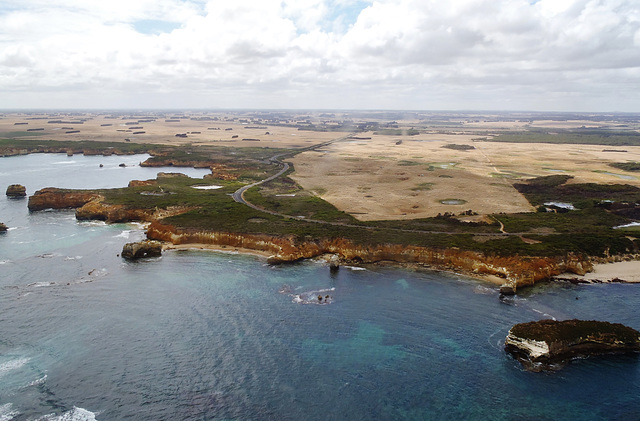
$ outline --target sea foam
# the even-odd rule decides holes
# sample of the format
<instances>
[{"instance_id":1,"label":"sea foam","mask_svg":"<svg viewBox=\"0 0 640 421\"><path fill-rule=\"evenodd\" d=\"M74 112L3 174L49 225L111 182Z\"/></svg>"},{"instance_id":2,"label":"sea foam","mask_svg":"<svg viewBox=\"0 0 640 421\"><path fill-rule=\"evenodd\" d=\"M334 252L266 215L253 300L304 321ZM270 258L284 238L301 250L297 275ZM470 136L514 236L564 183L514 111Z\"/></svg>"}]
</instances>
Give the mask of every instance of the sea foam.
<instances>
[{"instance_id":1,"label":"sea foam","mask_svg":"<svg viewBox=\"0 0 640 421\"><path fill-rule=\"evenodd\" d=\"M95 417L97 414L82 408L79 408L74 406L73 409L64 413L59 415L55 414L50 414L40 418L38 421L94 421L97 419Z\"/></svg>"},{"instance_id":2,"label":"sea foam","mask_svg":"<svg viewBox=\"0 0 640 421\"><path fill-rule=\"evenodd\" d=\"M8 361L1 364L0 365L0 377L6 373L13 370L18 369L25 365L29 360L29 358L23 358L25 357L21 358L20 358Z\"/></svg>"},{"instance_id":3,"label":"sea foam","mask_svg":"<svg viewBox=\"0 0 640 421\"><path fill-rule=\"evenodd\" d=\"M0 421L7 421L11 420L18 415L19 415L19 412L12 409L12 403L6 403L8 404L0 405Z\"/></svg>"}]
</instances>

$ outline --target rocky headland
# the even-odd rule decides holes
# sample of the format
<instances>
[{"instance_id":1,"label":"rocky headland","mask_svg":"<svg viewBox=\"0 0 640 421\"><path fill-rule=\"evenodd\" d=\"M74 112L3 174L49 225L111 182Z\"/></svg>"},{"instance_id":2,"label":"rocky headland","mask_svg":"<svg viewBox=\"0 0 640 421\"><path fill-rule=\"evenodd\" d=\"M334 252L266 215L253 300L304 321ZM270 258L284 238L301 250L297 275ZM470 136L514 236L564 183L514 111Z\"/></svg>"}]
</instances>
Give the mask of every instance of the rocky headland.
<instances>
[{"instance_id":1,"label":"rocky headland","mask_svg":"<svg viewBox=\"0 0 640 421\"><path fill-rule=\"evenodd\" d=\"M527 370L536 371L557 370L572 359L605 354L616 354L632 352L640 352L640 333L634 329L618 323L578 320L574 319L565 321L545 320L517 324L512 327L505 340L505 350L519 360Z\"/></svg>"},{"instance_id":2,"label":"rocky headland","mask_svg":"<svg viewBox=\"0 0 640 421\"><path fill-rule=\"evenodd\" d=\"M235 247L269 253L269 264L279 264L317 257L328 254L337 255L342 262L359 263L371 263L388 262L421 266L433 269L460 273L502 284L501 292L514 293L516 288L532 285L561 274L570 273L582 275L592 270L590 258L578 255L568 254L563 256L543 257L486 255L479 252L454 248L434 248L396 244L359 244L347 238L321 238L313 239L291 235L281 235L277 236L180 228L163 222L163 218L186 212L193 208L182 206L175 206L167 208L147 208L141 209L106 203L104 197L98 192L47 188L39 191L29 198L29 210L34 211L48 209L62 209L75 208L77 220L99 220L109 222L150 222L147 232L148 239L162 241L176 245L195 244ZM154 182L150 180L146 182L132 182L133 184Z\"/></svg>"},{"instance_id":3,"label":"rocky headland","mask_svg":"<svg viewBox=\"0 0 640 421\"><path fill-rule=\"evenodd\" d=\"M93 200L97 199L101 197L98 193L93 192L53 188L45 188L35 192L35 194L29 197L28 204L29 211L38 211L48 209L71 209L78 208Z\"/></svg>"}]
</instances>

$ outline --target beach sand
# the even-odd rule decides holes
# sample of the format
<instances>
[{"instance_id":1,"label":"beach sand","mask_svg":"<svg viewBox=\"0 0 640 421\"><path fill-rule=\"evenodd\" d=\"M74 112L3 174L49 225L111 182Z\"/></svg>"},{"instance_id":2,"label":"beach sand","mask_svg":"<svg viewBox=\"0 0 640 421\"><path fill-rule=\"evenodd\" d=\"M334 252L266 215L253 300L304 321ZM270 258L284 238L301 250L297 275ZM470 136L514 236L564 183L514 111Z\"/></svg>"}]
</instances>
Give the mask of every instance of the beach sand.
<instances>
[{"instance_id":1,"label":"beach sand","mask_svg":"<svg viewBox=\"0 0 640 421\"><path fill-rule=\"evenodd\" d=\"M564 274L558 277L563 278L572 278L581 279L585 281L593 281L610 282L615 279L631 283L640 283L640 261L622 261L624 262L619 262L594 265L594 271L583 276L579 276L574 274Z\"/></svg>"},{"instance_id":2,"label":"beach sand","mask_svg":"<svg viewBox=\"0 0 640 421\"><path fill-rule=\"evenodd\" d=\"M220 246L211 244L197 243L181 244L177 245L166 243L164 243L163 250L203 250L226 253L233 254L244 254L251 255L263 258L267 258L273 255L273 253L257 250L228 246Z\"/></svg>"}]
</instances>

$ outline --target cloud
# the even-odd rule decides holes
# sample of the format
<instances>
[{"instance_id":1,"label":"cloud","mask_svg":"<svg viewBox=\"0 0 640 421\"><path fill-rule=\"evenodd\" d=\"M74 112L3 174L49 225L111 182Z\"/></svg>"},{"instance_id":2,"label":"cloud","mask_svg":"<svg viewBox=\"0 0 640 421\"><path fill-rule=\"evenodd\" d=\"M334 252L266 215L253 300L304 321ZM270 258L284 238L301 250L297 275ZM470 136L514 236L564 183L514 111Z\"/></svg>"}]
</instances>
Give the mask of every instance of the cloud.
<instances>
[{"instance_id":1,"label":"cloud","mask_svg":"<svg viewBox=\"0 0 640 421\"><path fill-rule=\"evenodd\" d=\"M5 0L0 8L0 108L49 107L59 104L75 107L142 106L172 102L189 107L426 108L504 108L504 103L514 108L581 109L588 105L602 110L618 107L637 111L637 100L628 92L640 83L640 8L634 0L459 0L446 2L418 0L237 0L233 2L166 0L113 0L108 2L79 0ZM144 98L156 98L149 104Z\"/></svg>"}]
</instances>

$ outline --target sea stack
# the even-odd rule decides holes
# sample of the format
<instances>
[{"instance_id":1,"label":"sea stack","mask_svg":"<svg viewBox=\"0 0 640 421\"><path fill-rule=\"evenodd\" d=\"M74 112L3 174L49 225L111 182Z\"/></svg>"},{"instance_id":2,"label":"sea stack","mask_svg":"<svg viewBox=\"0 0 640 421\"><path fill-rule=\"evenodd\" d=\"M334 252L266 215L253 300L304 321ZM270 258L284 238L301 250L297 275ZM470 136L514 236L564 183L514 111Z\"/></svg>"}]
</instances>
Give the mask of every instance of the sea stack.
<instances>
[{"instance_id":1,"label":"sea stack","mask_svg":"<svg viewBox=\"0 0 640 421\"><path fill-rule=\"evenodd\" d=\"M6 194L7 196L13 198L17 198L26 197L27 195L25 186L18 184L13 184L7 187Z\"/></svg>"},{"instance_id":2,"label":"sea stack","mask_svg":"<svg viewBox=\"0 0 640 421\"><path fill-rule=\"evenodd\" d=\"M146 240L140 242L126 243L123 247L122 253L122 257L128 259L137 259L147 257L154 257L161 256L162 250L162 244L158 241Z\"/></svg>"},{"instance_id":3,"label":"sea stack","mask_svg":"<svg viewBox=\"0 0 640 421\"><path fill-rule=\"evenodd\" d=\"M523 364L528 371L538 371L557 370L573 359L597 355L640 352L640 332L634 329L618 323L612 323L601 321L592 321L574 319L565 321L545 320L517 324L512 327L505 340L505 350L510 353Z\"/></svg>"},{"instance_id":4,"label":"sea stack","mask_svg":"<svg viewBox=\"0 0 640 421\"><path fill-rule=\"evenodd\" d=\"M3 223L0 223L0 233L6 232L8 230L7 226Z\"/></svg>"},{"instance_id":5,"label":"sea stack","mask_svg":"<svg viewBox=\"0 0 640 421\"><path fill-rule=\"evenodd\" d=\"M340 261L339 256L334 254L330 257L329 262L330 271L333 272L338 271L340 266Z\"/></svg>"}]
</instances>

